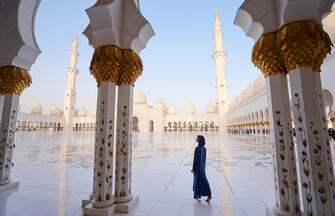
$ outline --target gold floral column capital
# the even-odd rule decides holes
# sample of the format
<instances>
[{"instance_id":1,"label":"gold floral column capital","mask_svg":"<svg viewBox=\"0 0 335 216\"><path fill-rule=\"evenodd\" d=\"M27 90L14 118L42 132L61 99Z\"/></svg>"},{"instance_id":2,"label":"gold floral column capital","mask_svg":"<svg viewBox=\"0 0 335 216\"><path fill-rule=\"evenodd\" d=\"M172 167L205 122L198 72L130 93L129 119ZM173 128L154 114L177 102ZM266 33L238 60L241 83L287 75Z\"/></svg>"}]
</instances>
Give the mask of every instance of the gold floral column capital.
<instances>
[{"instance_id":1,"label":"gold floral column capital","mask_svg":"<svg viewBox=\"0 0 335 216\"><path fill-rule=\"evenodd\" d=\"M327 54L331 52L331 47L333 46L328 34L324 31L321 25L311 20L306 20L304 21L299 21L287 24L280 29L277 34L278 46L280 47L280 51L282 55L283 61L288 71L303 67L312 67L314 72L319 72L324 59L326 58Z\"/></svg>"},{"instance_id":2,"label":"gold floral column capital","mask_svg":"<svg viewBox=\"0 0 335 216\"><path fill-rule=\"evenodd\" d=\"M21 95L24 89L30 86L31 82L31 77L27 70L13 66L2 66L4 67L0 67L0 95L11 94Z\"/></svg>"},{"instance_id":3,"label":"gold floral column capital","mask_svg":"<svg viewBox=\"0 0 335 216\"><path fill-rule=\"evenodd\" d=\"M275 31L274 33L270 33L266 34L259 38L259 39L255 44L252 51L252 60L253 64L261 70L265 78L266 76L277 74L287 74L288 72L282 60L282 57L277 42L277 34Z\"/></svg>"},{"instance_id":4,"label":"gold floral column capital","mask_svg":"<svg viewBox=\"0 0 335 216\"><path fill-rule=\"evenodd\" d=\"M122 60L121 73L119 79L118 85L130 85L134 86L134 84L137 79L141 74L142 76L143 66L142 61L138 54L131 50L123 50L122 54L123 56Z\"/></svg>"},{"instance_id":5,"label":"gold floral column capital","mask_svg":"<svg viewBox=\"0 0 335 216\"><path fill-rule=\"evenodd\" d=\"M91 61L90 70L91 73L97 81L98 87L100 86L102 82L111 82L117 84L119 76L121 69L122 54L122 50L118 47L113 45L104 45L106 46L101 46L95 51Z\"/></svg>"},{"instance_id":6,"label":"gold floral column capital","mask_svg":"<svg viewBox=\"0 0 335 216\"><path fill-rule=\"evenodd\" d=\"M106 45L98 48L94 53L91 63L90 69L91 73L95 78L98 84L98 88L101 84L101 82L112 82L118 85L130 85L134 86L134 84L138 77L142 74L143 68L142 60L134 51L126 49L122 49L114 45Z\"/></svg>"}]
</instances>

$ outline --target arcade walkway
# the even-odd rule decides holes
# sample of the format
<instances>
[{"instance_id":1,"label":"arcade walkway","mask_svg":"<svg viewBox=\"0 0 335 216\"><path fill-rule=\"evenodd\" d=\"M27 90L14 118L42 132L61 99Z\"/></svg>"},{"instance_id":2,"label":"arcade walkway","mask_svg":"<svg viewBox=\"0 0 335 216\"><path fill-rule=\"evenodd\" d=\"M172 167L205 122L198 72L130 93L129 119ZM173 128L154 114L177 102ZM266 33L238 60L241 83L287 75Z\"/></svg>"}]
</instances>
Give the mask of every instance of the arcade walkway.
<instances>
[{"instance_id":1,"label":"arcade walkway","mask_svg":"<svg viewBox=\"0 0 335 216\"><path fill-rule=\"evenodd\" d=\"M260 216L265 215L265 203L274 204L273 178L271 156L271 148L266 137L248 137L227 139L212 132L206 133L208 154L207 163L207 175L211 185L214 198L209 205L204 200L196 201L192 198L192 174L190 173L193 157L194 142L196 134L191 132L179 133L151 134L134 133L133 138L134 142L133 151L134 190L140 195L140 203L130 215L139 216L147 215L152 216L190 216L194 215L209 216L229 215L246 216ZM42 216L72 216L81 215L81 200L89 195L92 189L93 149L94 136L93 132L75 133L71 139L65 140L61 132L52 133L43 132L39 133L17 132L14 160L15 165L12 174L13 179L20 181L19 189L7 192L0 193L0 215L7 216L27 215Z\"/></svg>"}]
</instances>

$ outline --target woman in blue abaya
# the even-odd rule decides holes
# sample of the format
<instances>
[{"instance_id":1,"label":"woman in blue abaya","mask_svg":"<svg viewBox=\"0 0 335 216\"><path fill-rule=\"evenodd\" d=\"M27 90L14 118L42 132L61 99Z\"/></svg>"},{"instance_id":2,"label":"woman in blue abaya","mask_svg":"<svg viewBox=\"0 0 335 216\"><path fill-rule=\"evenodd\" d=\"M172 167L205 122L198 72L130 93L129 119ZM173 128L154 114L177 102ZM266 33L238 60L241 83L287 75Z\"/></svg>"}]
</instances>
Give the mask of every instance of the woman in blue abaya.
<instances>
[{"instance_id":1,"label":"woman in blue abaya","mask_svg":"<svg viewBox=\"0 0 335 216\"><path fill-rule=\"evenodd\" d=\"M206 163L206 155L205 140L204 136L200 135L198 135L195 141L199 144L198 145L195 149L194 153L193 168L191 172L194 174L193 186L194 196L195 199L200 199L202 195L203 196L207 196L208 197L206 201L210 201L212 199L210 186L207 179L205 171Z\"/></svg>"}]
</instances>

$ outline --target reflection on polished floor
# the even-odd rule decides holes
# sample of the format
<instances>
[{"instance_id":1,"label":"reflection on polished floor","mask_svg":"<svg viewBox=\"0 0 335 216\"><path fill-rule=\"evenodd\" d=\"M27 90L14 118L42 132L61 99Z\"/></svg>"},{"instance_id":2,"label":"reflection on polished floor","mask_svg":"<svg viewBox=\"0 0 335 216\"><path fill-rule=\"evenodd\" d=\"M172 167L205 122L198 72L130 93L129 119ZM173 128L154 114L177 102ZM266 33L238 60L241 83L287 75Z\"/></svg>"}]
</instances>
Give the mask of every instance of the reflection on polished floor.
<instances>
[{"instance_id":1,"label":"reflection on polished floor","mask_svg":"<svg viewBox=\"0 0 335 216\"><path fill-rule=\"evenodd\" d=\"M225 137L212 132L204 133L207 143L208 154L207 159L207 175L210 182L213 195L213 200L208 204L203 199L199 201L193 200L191 166L192 164L196 133L190 132L151 134L134 133L133 138L133 177L134 189L140 196L140 203L130 215L139 216L176 216L210 216L251 215L260 216L265 215L265 204L274 205L274 192L271 153L271 148L268 138L263 136L255 137L248 136L242 137ZM18 132L16 136L16 146L14 158L15 165L12 171L12 178L19 181L20 185L18 189L0 193L0 216L32 215L37 216L71 216L82 215L81 200L89 195L92 190L92 183L94 140L94 132L75 132L67 139L62 133L34 132Z\"/></svg>"}]
</instances>

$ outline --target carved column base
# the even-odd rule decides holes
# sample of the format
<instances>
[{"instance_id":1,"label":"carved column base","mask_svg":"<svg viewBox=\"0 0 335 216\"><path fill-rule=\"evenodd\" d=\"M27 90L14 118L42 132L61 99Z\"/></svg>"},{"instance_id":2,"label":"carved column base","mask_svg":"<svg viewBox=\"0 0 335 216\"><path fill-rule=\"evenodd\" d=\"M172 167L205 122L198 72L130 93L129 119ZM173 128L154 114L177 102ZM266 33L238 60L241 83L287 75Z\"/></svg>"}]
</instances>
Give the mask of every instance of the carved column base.
<instances>
[{"instance_id":1,"label":"carved column base","mask_svg":"<svg viewBox=\"0 0 335 216\"><path fill-rule=\"evenodd\" d=\"M92 205L92 203L87 206L88 207L83 208L83 215L88 216L111 216L115 214L116 210L116 205L114 204L108 207L102 208L97 208Z\"/></svg>"},{"instance_id":2,"label":"carved column base","mask_svg":"<svg viewBox=\"0 0 335 216\"><path fill-rule=\"evenodd\" d=\"M130 195L123 197L115 197L117 203L124 203L132 200L133 199L133 195L131 193Z\"/></svg>"},{"instance_id":3,"label":"carved column base","mask_svg":"<svg viewBox=\"0 0 335 216\"><path fill-rule=\"evenodd\" d=\"M15 188L18 188L19 186L19 182L17 181L11 181L11 180L5 184L1 185L0 186L0 192L1 192Z\"/></svg>"},{"instance_id":4,"label":"carved column base","mask_svg":"<svg viewBox=\"0 0 335 216\"><path fill-rule=\"evenodd\" d=\"M139 196L137 195L135 196L133 196L132 199L127 202L121 203L115 203L108 207L100 208L94 207L92 203L88 204L84 209L83 207L83 215L88 216L111 216L116 214L117 213L128 213L132 211L136 206L139 202Z\"/></svg>"},{"instance_id":5,"label":"carved column base","mask_svg":"<svg viewBox=\"0 0 335 216\"><path fill-rule=\"evenodd\" d=\"M292 213L280 210L280 209L275 206L266 206L266 215L269 216L300 216L305 214L293 213Z\"/></svg>"},{"instance_id":6,"label":"carved column base","mask_svg":"<svg viewBox=\"0 0 335 216\"><path fill-rule=\"evenodd\" d=\"M91 196L88 197L84 198L82 201L82 205L80 206L84 207L88 206L91 202L92 203L93 198L92 200Z\"/></svg>"},{"instance_id":7,"label":"carved column base","mask_svg":"<svg viewBox=\"0 0 335 216\"><path fill-rule=\"evenodd\" d=\"M115 201L115 199L110 199L112 200L97 201L93 200L92 205L93 207L97 208L101 208L110 207Z\"/></svg>"},{"instance_id":8,"label":"carved column base","mask_svg":"<svg viewBox=\"0 0 335 216\"><path fill-rule=\"evenodd\" d=\"M117 203L116 206L117 212L126 213L128 213L132 211L136 206L139 202L139 195L135 195L135 196L132 195L130 200L126 202L122 203Z\"/></svg>"}]
</instances>

